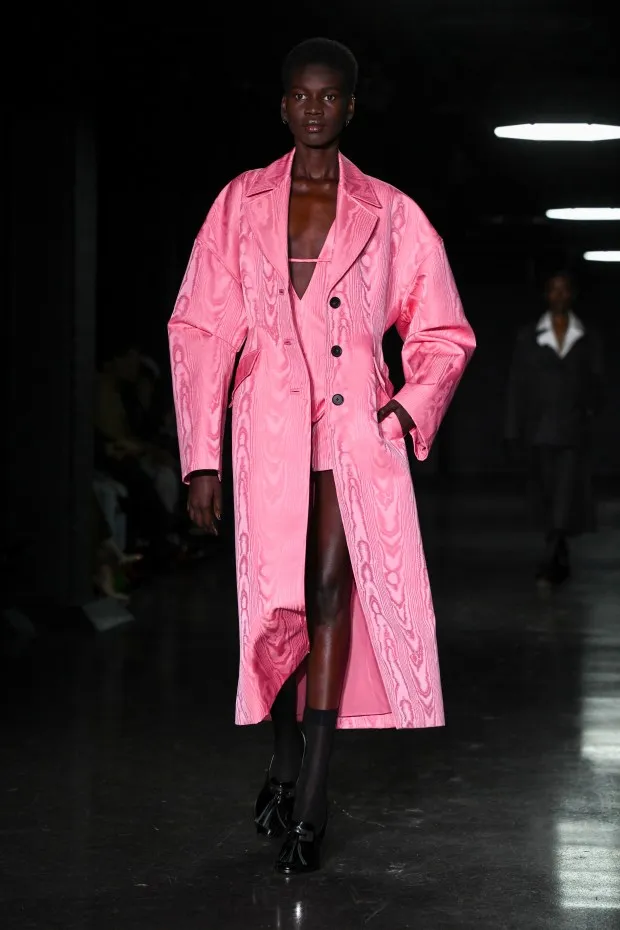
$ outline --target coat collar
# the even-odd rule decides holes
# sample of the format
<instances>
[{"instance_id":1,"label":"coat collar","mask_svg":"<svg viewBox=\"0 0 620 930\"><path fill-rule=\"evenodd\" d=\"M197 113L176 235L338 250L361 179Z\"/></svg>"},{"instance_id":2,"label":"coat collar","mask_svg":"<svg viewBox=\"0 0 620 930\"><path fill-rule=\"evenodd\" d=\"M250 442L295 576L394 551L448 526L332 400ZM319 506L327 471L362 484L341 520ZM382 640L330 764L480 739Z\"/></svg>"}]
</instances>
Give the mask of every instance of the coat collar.
<instances>
[{"instance_id":1,"label":"coat collar","mask_svg":"<svg viewBox=\"0 0 620 930\"><path fill-rule=\"evenodd\" d=\"M539 319L536 330L536 341L539 346L546 346L552 349L560 358L564 358L578 341L585 335L585 328L582 322L573 312L569 312L569 317L568 326L564 341L561 347L557 339L552 323L551 313L548 311Z\"/></svg>"},{"instance_id":2,"label":"coat collar","mask_svg":"<svg viewBox=\"0 0 620 930\"><path fill-rule=\"evenodd\" d=\"M246 199L273 190L283 184L290 184L290 177L295 150L294 149L265 168L253 172L246 182L244 193ZM381 203L370 178L362 172L347 158L339 152L340 178L339 187L343 188L350 196L359 201L376 208L381 208Z\"/></svg>"},{"instance_id":3,"label":"coat collar","mask_svg":"<svg viewBox=\"0 0 620 930\"><path fill-rule=\"evenodd\" d=\"M252 173L247 177L244 189L246 215L261 251L287 284L289 280L288 255L288 218L293 150L266 168ZM339 178L335 230L335 245L328 273L328 286L331 291L355 261L366 245L377 223L381 204L371 179L339 152Z\"/></svg>"}]
</instances>

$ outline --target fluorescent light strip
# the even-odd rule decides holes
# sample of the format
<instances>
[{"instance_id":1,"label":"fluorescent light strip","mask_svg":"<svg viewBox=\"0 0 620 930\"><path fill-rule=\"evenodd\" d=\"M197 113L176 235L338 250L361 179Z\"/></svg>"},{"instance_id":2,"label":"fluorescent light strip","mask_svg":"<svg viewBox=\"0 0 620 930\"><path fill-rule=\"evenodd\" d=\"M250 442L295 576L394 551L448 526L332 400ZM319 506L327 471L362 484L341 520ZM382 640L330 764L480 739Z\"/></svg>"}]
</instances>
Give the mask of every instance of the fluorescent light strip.
<instances>
[{"instance_id":1,"label":"fluorescent light strip","mask_svg":"<svg viewBox=\"0 0 620 930\"><path fill-rule=\"evenodd\" d=\"M574 207L566 208L550 209L546 211L546 216L551 219L578 221L601 221L620 220L620 208L614 207Z\"/></svg>"},{"instance_id":2,"label":"fluorescent light strip","mask_svg":"<svg viewBox=\"0 0 620 930\"><path fill-rule=\"evenodd\" d=\"M588 261L609 262L620 262L620 250L596 250L592 251L585 251L583 258Z\"/></svg>"},{"instance_id":3,"label":"fluorescent light strip","mask_svg":"<svg viewBox=\"0 0 620 930\"><path fill-rule=\"evenodd\" d=\"M532 123L497 127L494 131L495 135L502 138L518 139L532 141L602 141L620 138L620 126L583 123Z\"/></svg>"}]
</instances>

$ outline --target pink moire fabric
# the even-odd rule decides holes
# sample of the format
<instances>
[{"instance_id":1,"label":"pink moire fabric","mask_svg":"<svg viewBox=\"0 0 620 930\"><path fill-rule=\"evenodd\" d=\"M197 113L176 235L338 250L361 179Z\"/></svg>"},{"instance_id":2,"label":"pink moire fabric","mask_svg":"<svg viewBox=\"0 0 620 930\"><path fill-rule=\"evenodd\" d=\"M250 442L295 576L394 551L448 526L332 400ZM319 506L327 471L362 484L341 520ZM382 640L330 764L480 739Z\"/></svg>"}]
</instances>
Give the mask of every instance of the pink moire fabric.
<instances>
[{"instance_id":1,"label":"pink moire fabric","mask_svg":"<svg viewBox=\"0 0 620 930\"><path fill-rule=\"evenodd\" d=\"M328 308L324 337L326 405L322 424L330 436L335 482L356 583L352 601L352 645L339 719L339 727L424 727L444 724L433 606L404 441L395 415L378 425L377 410L393 395L382 353L382 336L394 323L404 341L402 355L406 384L396 397L417 423L412 437L417 458L425 459L476 342L464 314L440 238L416 204L392 186L366 176L341 155L334 251L323 281L321 298ZM304 569L309 500L311 413L310 378L296 327L290 295L287 245L292 152L267 168L243 173L221 192L198 234L169 327L171 358L183 473L221 467L223 434L230 381L237 352L243 347L233 390L233 454L240 651L236 722L245 725L265 720L280 686L302 663L309 649L304 600ZM343 347L340 358L330 354L334 344Z\"/></svg>"},{"instance_id":2,"label":"pink moire fabric","mask_svg":"<svg viewBox=\"0 0 620 930\"><path fill-rule=\"evenodd\" d=\"M330 229L316 264L309 285L300 300L291 282L289 290L293 310L294 322L300 345L308 369L311 411L311 467L313 471L330 470L334 468L331 434L328 420L325 416L327 401L327 370L329 354L325 353L325 338L330 308L325 298L326 283L333 251L335 224Z\"/></svg>"}]
</instances>

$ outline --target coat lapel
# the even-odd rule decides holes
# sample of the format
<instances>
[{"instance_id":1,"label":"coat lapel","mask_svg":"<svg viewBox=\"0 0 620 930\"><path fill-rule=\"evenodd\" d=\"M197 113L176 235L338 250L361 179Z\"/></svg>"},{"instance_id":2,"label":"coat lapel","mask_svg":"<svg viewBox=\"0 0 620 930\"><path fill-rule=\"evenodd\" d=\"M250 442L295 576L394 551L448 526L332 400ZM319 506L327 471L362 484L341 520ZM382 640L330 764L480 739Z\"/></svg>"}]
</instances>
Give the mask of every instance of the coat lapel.
<instances>
[{"instance_id":1,"label":"coat lapel","mask_svg":"<svg viewBox=\"0 0 620 930\"><path fill-rule=\"evenodd\" d=\"M289 281L288 256L288 219L292 165L294 150L265 169L253 173L248 179L245 191L246 215L261 251L285 281ZM368 242L378 221L377 211L381 206L371 181L344 156L340 155L340 173L335 228L335 245L329 271L328 284L330 289L334 287L356 260Z\"/></svg>"},{"instance_id":2,"label":"coat lapel","mask_svg":"<svg viewBox=\"0 0 620 930\"><path fill-rule=\"evenodd\" d=\"M330 290L338 283L356 260L367 244L378 221L377 211L381 206L370 179L356 168L350 161L341 154L340 158L340 182L339 180L334 250L328 276L328 285Z\"/></svg>"},{"instance_id":3,"label":"coat lapel","mask_svg":"<svg viewBox=\"0 0 620 930\"><path fill-rule=\"evenodd\" d=\"M257 171L248 182L245 194L247 218L261 251L286 282L289 278L288 265L288 214L290 191L291 167L294 152L291 152L263 170Z\"/></svg>"}]
</instances>

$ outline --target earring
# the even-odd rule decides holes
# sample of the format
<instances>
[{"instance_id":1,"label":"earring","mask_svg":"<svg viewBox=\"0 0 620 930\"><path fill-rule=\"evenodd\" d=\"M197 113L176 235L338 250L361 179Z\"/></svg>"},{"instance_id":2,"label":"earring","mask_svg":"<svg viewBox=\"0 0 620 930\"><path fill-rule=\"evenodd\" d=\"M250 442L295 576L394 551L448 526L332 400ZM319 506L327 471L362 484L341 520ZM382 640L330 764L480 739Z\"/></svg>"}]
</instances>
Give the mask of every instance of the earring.
<instances>
[{"instance_id":1,"label":"earring","mask_svg":"<svg viewBox=\"0 0 620 930\"><path fill-rule=\"evenodd\" d=\"M284 118L282 118L282 122L284 125L288 125L288 120Z\"/></svg>"},{"instance_id":2,"label":"earring","mask_svg":"<svg viewBox=\"0 0 620 930\"><path fill-rule=\"evenodd\" d=\"M349 119L347 119L345 123L345 127L348 127L349 123L350 125L351 120Z\"/></svg>"}]
</instances>

